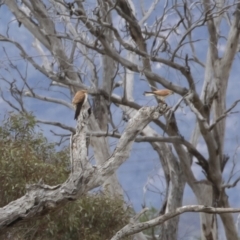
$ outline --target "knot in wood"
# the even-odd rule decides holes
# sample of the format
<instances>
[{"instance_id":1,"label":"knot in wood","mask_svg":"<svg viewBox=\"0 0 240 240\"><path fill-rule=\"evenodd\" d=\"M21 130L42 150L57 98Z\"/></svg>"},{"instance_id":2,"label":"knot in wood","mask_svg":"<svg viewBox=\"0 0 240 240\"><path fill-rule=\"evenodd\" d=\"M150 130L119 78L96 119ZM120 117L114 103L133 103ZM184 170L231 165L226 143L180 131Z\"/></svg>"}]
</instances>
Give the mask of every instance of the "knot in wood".
<instances>
[{"instance_id":1,"label":"knot in wood","mask_svg":"<svg viewBox=\"0 0 240 240\"><path fill-rule=\"evenodd\" d=\"M160 115L160 113L155 111L154 113L153 111L152 117L153 115L153 119L158 119Z\"/></svg>"}]
</instances>

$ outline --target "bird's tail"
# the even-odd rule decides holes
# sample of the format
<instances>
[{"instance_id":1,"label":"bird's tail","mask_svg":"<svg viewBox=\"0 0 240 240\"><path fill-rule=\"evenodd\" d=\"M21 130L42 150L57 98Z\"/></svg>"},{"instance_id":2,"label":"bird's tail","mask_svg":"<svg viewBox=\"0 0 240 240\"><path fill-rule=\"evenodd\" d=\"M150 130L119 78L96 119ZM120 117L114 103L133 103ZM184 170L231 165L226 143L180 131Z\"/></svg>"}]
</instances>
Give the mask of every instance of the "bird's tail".
<instances>
[{"instance_id":1,"label":"bird's tail","mask_svg":"<svg viewBox=\"0 0 240 240\"><path fill-rule=\"evenodd\" d=\"M146 96L154 96L154 93L150 92L146 92L146 90L143 95Z\"/></svg>"},{"instance_id":2,"label":"bird's tail","mask_svg":"<svg viewBox=\"0 0 240 240\"><path fill-rule=\"evenodd\" d=\"M81 102L77 104L76 107L75 113L74 120L77 120L81 110L83 103L84 102Z\"/></svg>"}]
</instances>

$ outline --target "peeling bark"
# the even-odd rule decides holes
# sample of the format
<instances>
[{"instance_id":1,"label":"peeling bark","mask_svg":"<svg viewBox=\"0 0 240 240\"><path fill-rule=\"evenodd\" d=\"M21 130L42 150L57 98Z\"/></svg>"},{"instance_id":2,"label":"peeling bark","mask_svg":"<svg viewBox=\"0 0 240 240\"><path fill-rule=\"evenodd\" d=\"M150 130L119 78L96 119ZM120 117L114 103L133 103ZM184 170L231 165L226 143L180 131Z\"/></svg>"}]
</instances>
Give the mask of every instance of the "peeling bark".
<instances>
[{"instance_id":1,"label":"peeling bark","mask_svg":"<svg viewBox=\"0 0 240 240\"><path fill-rule=\"evenodd\" d=\"M73 135L73 149L72 160L75 169L66 182L55 186L50 186L43 184L35 184L27 186L27 193L22 197L12 202L0 209L0 231L10 228L22 222L30 221L35 217L41 216L53 211L65 205L67 202L75 200L86 194L90 190L102 185L117 169L128 158L135 138L150 121L157 118L166 110L160 106L156 107L146 107L139 110L129 122L112 155L101 167L92 166L87 160L86 155L86 137L85 140L81 137L81 134L85 135L87 128L89 114L83 115L87 112L82 112L78 121L77 130L74 138ZM84 119L84 122L79 121Z\"/></svg>"},{"instance_id":2,"label":"peeling bark","mask_svg":"<svg viewBox=\"0 0 240 240\"><path fill-rule=\"evenodd\" d=\"M158 154L165 172L166 182L168 187L166 208L163 209L165 214L171 213L180 206L185 181L189 184L200 204L229 208L229 204L223 181L222 174L225 164L224 146L226 127L226 117L229 112L226 108L226 94L231 68L238 49L239 40L240 4L228 5L224 0L217 0L213 3L209 0L202 0L203 6L200 18L195 21L194 12L198 3L193 1L190 6L184 3L180 10L177 4L173 5L167 4L162 7L162 16L157 16L152 27L145 26L144 21L149 17L159 1L155 0L146 12L141 0L142 19L138 20L139 14L135 13L134 4L131 0L110 1L96 1L97 5L96 9L87 9L81 1L75 1L76 9L70 14L66 8L64 1L49 1L58 13L54 16L64 23L64 32L58 32L54 19L42 1L28 0L22 0L32 14L22 10L16 1L4 1L17 20L22 23L35 38L34 45L42 60L42 65L37 63L18 42L11 39L8 35L0 35L0 41L5 41L12 44L18 48L22 57L32 64L35 68L51 80L53 85L68 87L73 95L80 88L88 89L90 93L94 94L99 104L95 112L97 121L92 114L89 119L81 115L78 122L78 126L76 132L72 127L56 122L44 120L38 120L38 122L61 127L73 133L71 140L72 174L66 183L54 187L38 184L29 187L27 195L2 209L3 216L7 216L3 221L3 229L16 223L55 209L69 201L75 199L94 187L104 185L113 194L123 194L114 172L129 154L130 148L133 141L148 141ZM146 117L143 113L145 110L133 100L134 74L144 75L151 88L162 86L170 89L181 96L191 111L196 115L197 123L192 139L188 142L181 136L177 120L174 115L174 110L170 117L166 115L166 124L154 117L150 117L160 130L155 132L148 126L144 128L142 122L133 114L140 114L142 119ZM111 155L107 139L111 103L123 106L128 112L131 119L123 135L117 134L114 129L112 134L120 138L118 146ZM207 26L209 37L209 48L206 63L202 63L196 54L194 42L191 38L195 28ZM217 239L217 222L214 214L200 213L201 219L202 239ZM221 21L229 12L231 16L230 27L226 42L226 47L221 58L218 49ZM226 212L220 214L227 239L237 239L237 235L232 214ZM192 75L190 66L195 63L205 68L205 74L202 93L200 98L196 91L196 77ZM91 143L97 163L97 167L92 167L88 162L85 141L88 131L98 133L106 133L105 137L91 136ZM155 68L156 64L160 64L177 73L187 82L184 86L160 75ZM19 90L21 96L30 97L59 104L71 108L70 104L62 100L36 94L32 88L28 87L28 91L23 93ZM177 218L162 223L163 237L175 240L177 229ZM120 77L122 68L126 74L124 81L124 94L123 98L112 95L115 76ZM111 17L112 11L126 23L126 30L127 39L132 39L130 44L126 39L125 34L113 26ZM197 162L206 174L206 179L198 182L191 168L193 157L197 157ZM75 56L76 49L86 62L88 71L82 71L82 66L74 65L73 60ZM206 157L195 148L201 136L208 152ZM175 16L180 18L177 24L165 25L165 21L170 13L176 12ZM191 65L189 56L182 56L186 53L183 48L187 38L192 52ZM99 79L99 68L94 61L95 57L101 57L102 63L102 83ZM175 50L170 44L169 37L173 37L177 34ZM71 51L65 50L64 45L65 40L71 42ZM54 68L49 60L49 53L56 63L58 69ZM25 110L21 98L15 97L19 101L21 108ZM159 134L162 129L169 137L164 137ZM143 137L135 138L140 131ZM11 107L18 110L12 103L8 101ZM158 57L166 53L167 58ZM16 96L14 91L10 89L12 96ZM169 146L170 142L174 148L173 152ZM136 128L135 124L140 124L141 128ZM130 129L137 130L133 135ZM130 142L126 143L128 137ZM168 34L163 35L163 31Z\"/></svg>"}]
</instances>

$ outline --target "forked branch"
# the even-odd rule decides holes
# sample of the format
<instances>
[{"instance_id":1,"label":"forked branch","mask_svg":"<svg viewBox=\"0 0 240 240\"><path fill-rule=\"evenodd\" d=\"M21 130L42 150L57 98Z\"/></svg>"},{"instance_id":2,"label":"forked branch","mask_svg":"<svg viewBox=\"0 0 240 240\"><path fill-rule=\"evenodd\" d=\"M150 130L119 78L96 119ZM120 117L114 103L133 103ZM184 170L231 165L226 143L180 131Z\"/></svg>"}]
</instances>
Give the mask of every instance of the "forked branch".
<instances>
[{"instance_id":1,"label":"forked branch","mask_svg":"<svg viewBox=\"0 0 240 240\"><path fill-rule=\"evenodd\" d=\"M111 157L106 162L104 165L96 167L90 165L86 158L86 151L79 151L80 155L76 154L72 154L72 161L75 161L76 155L78 155L76 161L82 161L83 164L87 165L75 172L75 171L70 175L67 181L56 186L51 186L43 184L35 184L27 186L27 193L19 199L11 202L4 207L0 208L0 232L6 229L14 226L19 223L30 221L35 217L42 216L62 207L68 202L75 200L86 194L90 190L102 185L107 178L109 178L128 157L130 153L132 145L138 133L142 131L143 128L153 120L158 118L165 110L162 105L157 107L146 107L142 108L136 113L134 117L129 120L128 124L117 145ZM86 131L87 125L81 126L82 122L78 120L77 129L78 136L82 131ZM75 148L83 147L87 148L85 144L77 143L78 137L72 140L75 145ZM81 142L85 141L81 138Z\"/></svg>"}]
</instances>

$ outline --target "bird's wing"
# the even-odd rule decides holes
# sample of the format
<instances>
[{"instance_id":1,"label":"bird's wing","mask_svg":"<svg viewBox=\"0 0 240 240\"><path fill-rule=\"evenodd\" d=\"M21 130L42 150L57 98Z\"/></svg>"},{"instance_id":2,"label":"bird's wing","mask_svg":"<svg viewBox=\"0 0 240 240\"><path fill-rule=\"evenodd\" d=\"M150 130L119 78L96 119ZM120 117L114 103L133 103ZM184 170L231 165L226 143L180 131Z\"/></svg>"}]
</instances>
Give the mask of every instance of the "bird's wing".
<instances>
[{"instance_id":1,"label":"bird's wing","mask_svg":"<svg viewBox=\"0 0 240 240\"><path fill-rule=\"evenodd\" d=\"M86 96L85 94L86 93L82 91L78 91L75 95L72 101L72 104L76 106L75 114L74 118L76 121L79 115L83 104Z\"/></svg>"},{"instance_id":2,"label":"bird's wing","mask_svg":"<svg viewBox=\"0 0 240 240\"><path fill-rule=\"evenodd\" d=\"M82 101L76 104L76 108L75 113L74 120L77 120L81 110L82 106L84 102L85 101Z\"/></svg>"},{"instance_id":3,"label":"bird's wing","mask_svg":"<svg viewBox=\"0 0 240 240\"><path fill-rule=\"evenodd\" d=\"M78 104L79 102L84 101L85 95L85 93L81 91L80 91L76 92L76 93L72 101L72 104Z\"/></svg>"},{"instance_id":4,"label":"bird's wing","mask_svg":"<svg viewBox=\"0 0 240 240\"><path fill-rule=\"evenodd\" d=\"M153 91L154 93L155 94L160 96L164 96L162 97L167 96L168 96L170 92L168 89L164 89L160 90Z\"/></svg>"}]
</instances>

